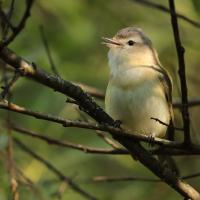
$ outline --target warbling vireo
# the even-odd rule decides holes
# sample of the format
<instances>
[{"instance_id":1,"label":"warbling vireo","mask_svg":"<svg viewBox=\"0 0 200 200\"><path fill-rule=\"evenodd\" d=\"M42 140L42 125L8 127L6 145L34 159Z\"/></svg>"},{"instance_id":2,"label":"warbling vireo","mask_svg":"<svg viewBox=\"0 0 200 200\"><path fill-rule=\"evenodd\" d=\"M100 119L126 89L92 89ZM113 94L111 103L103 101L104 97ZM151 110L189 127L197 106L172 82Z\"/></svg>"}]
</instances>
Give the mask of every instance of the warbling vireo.
<instances>
[{"instance_id":1,"label":"warbling vireo","mask_svg":"<svg viewBox=\"0 0 200 200\"><path fill-rule=\"evenodd\" d=\"M112 39L108 38L103 38L104 43L109 47L109 52L108 54L110 70L110 77L106 92L105 103L105 110L116 120L120 120L122 124L122 127L126 128L137 134L142 134L159 137L164 137L168 127L157 122L151 118L155 118L169 125L173 121L172 100L172 87L171 80L165 69L163 69L158 58L156 50L153 48L151 40L147 37L141 29L133 27L128 27L119 31Z\"/></svg>"}]
</instances>

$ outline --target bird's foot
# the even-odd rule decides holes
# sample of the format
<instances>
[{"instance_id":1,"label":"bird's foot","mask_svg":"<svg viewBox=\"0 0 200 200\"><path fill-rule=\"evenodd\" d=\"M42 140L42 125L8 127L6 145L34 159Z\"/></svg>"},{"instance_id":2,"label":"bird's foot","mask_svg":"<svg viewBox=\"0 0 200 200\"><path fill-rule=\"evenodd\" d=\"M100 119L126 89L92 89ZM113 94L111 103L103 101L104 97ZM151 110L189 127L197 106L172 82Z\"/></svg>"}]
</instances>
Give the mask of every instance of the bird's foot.
<instances>
[{"instance_id":1,"label":"bird's foot","mask_svg":"<svg viewBox=\"0 0 200 200\"><path fill-rule=\"evenodd\" d=\"M120 127L122 123L122 121L120 120L115 120L114 125L115 128L122 128Z\"/></svg>"},{"instance_id":2,"label":"bird's foot","mask_svg":"<svg viewBox=\"0 0 200 200\"><path fill-rule=\"evenodd\" d=\"M154 134L152 134L148 136L148 141L149 147L153 147L155 143L155 139L153 135Z\"/></svg>"}]
</instances>

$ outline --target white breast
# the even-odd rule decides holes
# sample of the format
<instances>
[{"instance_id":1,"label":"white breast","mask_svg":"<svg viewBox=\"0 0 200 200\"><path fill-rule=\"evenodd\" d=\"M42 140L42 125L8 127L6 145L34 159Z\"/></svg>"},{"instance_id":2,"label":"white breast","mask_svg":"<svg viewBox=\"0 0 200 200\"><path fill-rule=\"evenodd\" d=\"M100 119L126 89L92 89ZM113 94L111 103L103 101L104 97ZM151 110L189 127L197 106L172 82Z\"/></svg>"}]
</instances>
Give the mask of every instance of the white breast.
<instances>
[{"instance_id":1,"label":"white breast","mask_svg":"<svg viewBox=\"0 0 200 200\"><path fill-rule=\"evenodd\" d=\"M143 134L156 136L160 137L164 136L166 131L166 127L151 119L152 117L157 118L162 121L168 124L170 119L169 109L166 100L163 88L158 78L158 72L152 68L140 67L135 67L116 74L112 77L108 85L106 93L105 104L106 111L116 120L121 120L124 127L132 130L133 133L138 134Z\"/></svg>"}]
</instances>

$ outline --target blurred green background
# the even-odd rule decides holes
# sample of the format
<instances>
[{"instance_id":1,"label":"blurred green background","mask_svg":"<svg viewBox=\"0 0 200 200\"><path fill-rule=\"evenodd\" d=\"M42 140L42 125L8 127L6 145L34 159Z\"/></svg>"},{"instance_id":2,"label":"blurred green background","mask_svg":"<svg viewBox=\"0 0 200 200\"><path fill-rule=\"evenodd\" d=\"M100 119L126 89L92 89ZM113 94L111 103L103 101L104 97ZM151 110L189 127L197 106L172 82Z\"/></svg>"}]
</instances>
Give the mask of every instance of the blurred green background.
<instances>
[{"instance_id":1,"label":"blurred green background","mask_svg":"<svg viewBox=\"0 0 200 200\"><path fill-rule=\"evenodd\" d=\"M39 29L42 24L52 53L53 59L62 78L67 80L85 83L105 91L107 83L109 71L107 63L107 48L101 44L101 36L111 37L121 28L132 25L142 28L152 40L162 63L168 70L173 77L174 87L174 98L179 97L179 90L177 86L177 60L169 14L147 7L132 0L112 0L108 1L98 0L94 1L90 0L36 0L26 26L22 32L10 46L17 54L38 65L52 74ZM53 164L66 175L70 177L83 188L100 199L106 200L137 199L168 200L181 199L179 195L163 183L139 182L135 181L110 183L98 183L91 181L92 177L101 175L118 177L125 176L155 177L139 163L134 161L128 156L116 156L88 154L71 149L52 146L36 139L13 132L14 135L35 151ZM81 119L75 106L66 103L66 97L32 81L21 77L13 91L12 102L33 110L56 115L71 119ZM56 176L40 163L14 146L14 159L18 167L35 183L36 191L24 185L19 185L20 200L53 199L60 199L55 195L62 183L56 181ZM71 128L65 128L57 124L44 121L14 113L10 113L11 119L19 125L60 140L67 140L96 147L108 147L93 131ZM189 93L189 97L200 97L199 85L200 81L199 73L200 47L200 29L194 27L183 20L179 20L181 38L186 51L185 55ZM200 9L199 1L181 0L176 0L177 11L195 20L200 22ZM6 158L0 154L0 200L11 199L6 162ZM198 156L181 156L176 159L182 175L198 172L200 163ZM200 126L199 107L195 107L190 109L193 140L197 143L200 142L199 131ZM7 130L2 127L8 112L0 110L0 152L5 152L7 144ZM19 20L23 12L25 0L16 0L12 20L13 24ZM84 198L67 187L61 199L80 200ZM187 181L200 190L200 178L196 178ZM176 110L176 125L181 126L180 114ZM168 6L168 0L156 0L153 2ZM10 1L2 0L4 9L8 8ZM103 101L98 103L103 106Z\"/></svg>"}]
</instances>

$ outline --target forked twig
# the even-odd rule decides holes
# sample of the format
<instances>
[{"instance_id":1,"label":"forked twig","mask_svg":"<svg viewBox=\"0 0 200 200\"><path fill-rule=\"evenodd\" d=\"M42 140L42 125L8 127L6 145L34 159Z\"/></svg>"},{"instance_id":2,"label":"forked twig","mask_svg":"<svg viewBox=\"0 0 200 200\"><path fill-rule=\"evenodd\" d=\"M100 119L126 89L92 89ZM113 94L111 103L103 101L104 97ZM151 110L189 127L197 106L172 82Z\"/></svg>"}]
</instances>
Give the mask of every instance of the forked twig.
<instances>
[{"instance_id":1,"label":"forked twig","mask_svg":"<svg viewBox=\"0 0 200 200\"><path fill-rule=\"evenodd\" d=\"M12 34L8 37L2 41L0 43L0 50L1 50L9 44L15 39L18 34L19 36L19 34L25 26L27 20L30 15L31 8L33 4L34 0L26 0L26 8L22 17L19 23L18 24L13 30ZM11 27L12 27L10 22L9 25ZM8 22L7 20L6 22Z\"/></svg>"}]
</instances>

